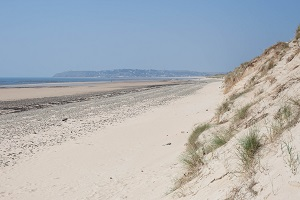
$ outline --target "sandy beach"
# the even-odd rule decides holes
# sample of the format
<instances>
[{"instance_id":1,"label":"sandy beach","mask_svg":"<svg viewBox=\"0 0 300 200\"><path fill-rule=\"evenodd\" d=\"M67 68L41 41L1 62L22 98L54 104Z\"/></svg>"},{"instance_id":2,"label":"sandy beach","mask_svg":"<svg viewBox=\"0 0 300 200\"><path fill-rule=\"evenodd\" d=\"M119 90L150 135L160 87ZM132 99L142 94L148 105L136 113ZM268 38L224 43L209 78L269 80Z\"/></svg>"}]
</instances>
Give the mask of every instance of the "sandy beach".
<instances>
[{"instance_id":1,"label":"sandy beach","mask_svg":"<svg viewBox=\"0 0 300 200\"><path fill-rule=\"evenodd\" d=\"M300 1L127 1L0 1L0 200L300 200L300 30L299 13Z\"/></svg>"},{"instance_id":2,"label":"sandy beach","mask_svg":"<svg viewBox=\"0 0 300 200\"><path fill-rule=\"evenodd\" d=\"M49 84L46 86L28 86L24 85L21 87L0 87L0 102L1 100L0 109L0 115L3 114L19 112L25 111L33 109L38 109L43 108L70 103L86 101L93 99L105 98L119 95L127 93L131 93L158 87L187 83L190 81L164 80L166 81L137 81L115 82L93 83L94 82L78 83L68 83L68 87L64 84L60 86Z\"/></svg>"},{"instance_id":3,"label":"sandy beach","mask_svg":"<svg viewBox=\"0 0 300 200\"><path fill-rule=\"evenodd\" d=\"M117 94L97 97L98 92L92 87L90 91L83 94L73 91L71 95L89 95L89 97L81 101L72 102L19 112L0 115L1 123L1 144L0 153L1 157L0 194L1 199L163 199L171 188L176 177L180 175L182 168L180 164L180 155L184 150L187 137L195 125L212 117L221 95L221 82L212 80L201 81L162 83L122 86L123 90L116 86ZM28 101L28 96L22 96L23 100ZM51 91L47 97L53 98ZM59 96L59 100L67 96ZM10 102L18 101L17 98Z\"/></svg>"}]
</instances>

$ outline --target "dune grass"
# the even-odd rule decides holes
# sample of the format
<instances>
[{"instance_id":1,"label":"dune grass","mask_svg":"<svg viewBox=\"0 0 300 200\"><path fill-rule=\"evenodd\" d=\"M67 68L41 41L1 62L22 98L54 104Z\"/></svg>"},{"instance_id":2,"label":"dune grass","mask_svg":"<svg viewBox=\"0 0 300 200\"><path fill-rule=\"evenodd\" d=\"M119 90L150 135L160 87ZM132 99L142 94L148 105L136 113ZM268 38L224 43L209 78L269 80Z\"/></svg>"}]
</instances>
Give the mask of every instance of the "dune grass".
<instances>
[{"instance_id":1,"label":"dune grass","mask_svg":"<svg viewBox=\"0 0 300 200\"><path fill-rule=\"evenodd\" d=\"M220 105L217 107L215 115L217 122L218 123L220 123L220 117L225 113L231 109L230 106L233 103L227 100L225 101Z\"/></svg>"},{"instance_id":2,"label":"dune grass","mask_svg":"<svg viewBox=\"0 0 300 200\"><path fill-rule=\"evenodd\" d=\"M188 170L188 171L192 171L196 170L199 166L203 165L203 161L201 153L198 152L198 149L194 148L193 146L189 146L185 152L183 153L182 158L181 160L184 165Z\"/></svg>"},{"instance_id":3,"label":"dune grass","mask_svg":"<svg viewBox=\"0 0 300 200\"><path fill-rule=\"evenodd\" d=\"M198 166L203 164L202 157L201 153L199 152L198 151L201 146L201 144L198 140L198 138L202 132L203 133L206 130L210 128L210 124L206 123L198 126L194 129L188 140L186 151L183 153L182 160L183 163L189 171L194 171Z\"/></svg>"},{"instance_id":4,"label":"dune grass","mask_svg":"<svg viewBox=\"0 0 300 200\"><path fill-rule=\"evenodd\" d=\"M222 135L215 135L212 141L212 143L213 143L215 147L219 147L227 143L227 139Z\"/></svg>"},{"instance_id":5,"label":"dune grass","mask_svg":"<svg viewBox=\"0 0 300 200\"><path fill-rule=\"evenodd\" d=\"M236 120L242 120L244 119L248 116L249 112L248 114L249 109L252 105L253 104L248 104L246 105L240 109L238 110L237 111L235 117Z\"/></svg>"},{"instance_id":6,"label":"dune grass","mask_svg":"<svg viewBox=\"0 0 300 200\"><path fill-rule=\"evenodd\" d=\"M295 147L292 146L292 144L284 141L283 142L282 146L281 144L281 149L284 156L284 160L289 167L292 173L295 175L297 174L299 166L300 166L300 158L298 152L296 152Z\"/></svg>"},{"instance_id":7,"label":"dune grass","mask_svg":"<svg viewBox=\"0 0 300 200\"><path fill-rule=\"evenodd\" d=\"M298 99L289 99L290 104L289 102L279 108L277 112L274 117L274 121L273 121L268 129L268 138L270 142L273 142L277 140L285 130L288 130L295 126L299 121L300 119L300 100Z\"/></svg>"},{"instance_id":8,"label":"dune grass","mask_svg":"<svg viewBox=\"0 0 300 200\"><path fill-rule=\"evenodd\" d=\"M296 31L295 39L297 40L300 39L300 25L299 25Z\"/></svg>"},{"instance_id":9,"label":"dune grass","mask_svg":"<svg viewBox=\"0 0 300 200\"><path fill-rule=\"evenodd\" d=\"M219 107L218 105L217 111L217 115L221 115L230 110L230 102L228 101L224 101Z\"/></svg>"},{"instance_id":10,"label":"dune grass","mask_svg":"<svg viewBox=\"0 0 300 200\"><path fill-rule=\"evenodd\" d=\"M203 124L198 126L194 129L192 133L189 137L188 140L188 144L193 145L197 143L197 140L201 133L202 133L206 130L210 128L210 124L206 123L207 124Z\"/></svg>"},{"instance_id":11,"label":"dune grass","mask_svg":"<svg viewBox=\"0 0 300 200\"><path fill-rule=\"evenodd\" d=\"M226 144L234 135L234 129L231 127L230 127L226 129L219 134L214 135L214 137L212 139L211 143L211 147L212 149L216 149Z\"/></svg>"},{"instance_id":12,"label":"dune grass","mask_svg":"<svg viewBox=\"0 0 300 200\"><path fill-rule=\"evenodd\" d=\"M201 145L203 149L203 145L198 141L199 136L205 131L211 127L211 125L207 123L200 125L195 128L192 133L188 139L186 150L181 156L181 161L185 167L186 171L183 176L176 180L175 183L174 188L171 190L173 191L177 190L197 176L200 172L200 167L204 164L203 157L204 153L201 148Z\"/></svg>"},{"instance_id":13,"label":"dune grass","mask_svg":"<svg viewBox=\"0 0 300 200\"><path fill-rule=\"evenodd\" d=\"M231 94L229 97L229 101L231 101L231 102L235 100L241 96L251 91L251 88L247 88L249 89L246 89L243 91Z\"/></svg>"},{"instance_id":14,"label":"dune grass","mask_svg":"<svg viewBox=\"0 0 300 200\"><path fill-rule=\"evenodd\" d=\"M240 148L238 150L238 156L241 162L242 167L245 172L249 172L253 166L254 160L255 160L255 156L261 146L262 146L259 135L258 134L258 129L254 128L253 128L251 129L250 129L248 134L239 141Z\"/></svg>"}]
</instances>

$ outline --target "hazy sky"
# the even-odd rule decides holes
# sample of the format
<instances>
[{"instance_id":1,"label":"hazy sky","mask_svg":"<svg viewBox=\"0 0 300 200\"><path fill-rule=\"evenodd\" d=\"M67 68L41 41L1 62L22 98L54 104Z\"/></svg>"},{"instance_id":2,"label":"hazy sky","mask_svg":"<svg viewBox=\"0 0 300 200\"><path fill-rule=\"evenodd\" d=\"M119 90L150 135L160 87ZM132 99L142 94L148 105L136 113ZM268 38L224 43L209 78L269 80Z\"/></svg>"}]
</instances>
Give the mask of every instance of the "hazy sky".
<instances>
[{"instance_id":1,"label":"hazy sky","mask_svg":"<svg viewBox=\"0 0 300 200\"><path fill-rule=\"evenodd\" d=\"M262 53L264 49L279 41L290 41L294 36L295 31L300 22L300 1L296 0L247 0L136 0L13 0L0 0L0 76L51 76L55 73L70 70L97 70L126 68L149 69L173 69L218 72L230 71L242 62L249 60Z\"/></svg>"}]
</instances>

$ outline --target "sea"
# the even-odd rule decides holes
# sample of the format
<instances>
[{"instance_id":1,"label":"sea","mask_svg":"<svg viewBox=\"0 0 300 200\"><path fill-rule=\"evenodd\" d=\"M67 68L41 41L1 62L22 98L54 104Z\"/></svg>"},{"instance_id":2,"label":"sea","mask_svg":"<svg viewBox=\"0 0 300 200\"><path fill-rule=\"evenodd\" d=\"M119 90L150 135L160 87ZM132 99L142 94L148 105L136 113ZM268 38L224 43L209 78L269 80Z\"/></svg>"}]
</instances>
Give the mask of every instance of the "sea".
<instances>
[{"instance_id":1,"label":"sea","mask_svg":"<svg viewBox=\"0 0 300 200\"><path fill-rule=\"evenodd\" d=\"M137 81L166 80L175 79L173 78L165 78L167 77L159 78L107 78L68 78L62 77L64 78L54 77L0 77L0 86L1 88L14 87L33 87L54 86L61 86L80 85L85 84L90 82L93 83L97 82L101 83L106 82L111 82L130 81Z\"/></svg>"}]
</instances>

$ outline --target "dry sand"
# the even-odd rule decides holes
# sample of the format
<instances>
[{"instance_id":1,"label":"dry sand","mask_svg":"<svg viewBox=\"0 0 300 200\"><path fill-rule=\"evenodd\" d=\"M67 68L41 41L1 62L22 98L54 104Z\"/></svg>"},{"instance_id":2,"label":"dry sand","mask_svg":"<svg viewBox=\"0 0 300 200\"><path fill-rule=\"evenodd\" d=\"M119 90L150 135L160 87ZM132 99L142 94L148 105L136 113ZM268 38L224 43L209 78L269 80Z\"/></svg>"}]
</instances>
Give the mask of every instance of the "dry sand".
<instances>
[{"instance_id":1,"label":"dry sand","mask_svg":"<svg viewBox=\"0 0 300 200\"><path fill-rule=\"evenodd\" d=\"M169 196L167 194L173 184L174 179L182 173L182 168L179 157L185 148L185 143L190 132L197 123L209 120L213 117L216 106L222 97L220 86L221 82L210 83L201 89L203 84L196 82L189 84L174 85L120 95L103 99L96 99L23 112L4 115L0 116L2 122L1 127L1 146L0 150L2 165L0 175L0 199L157 199L162 199ZM66 121L61 120L68 117Z\"/></svg>"}]
</instances>

